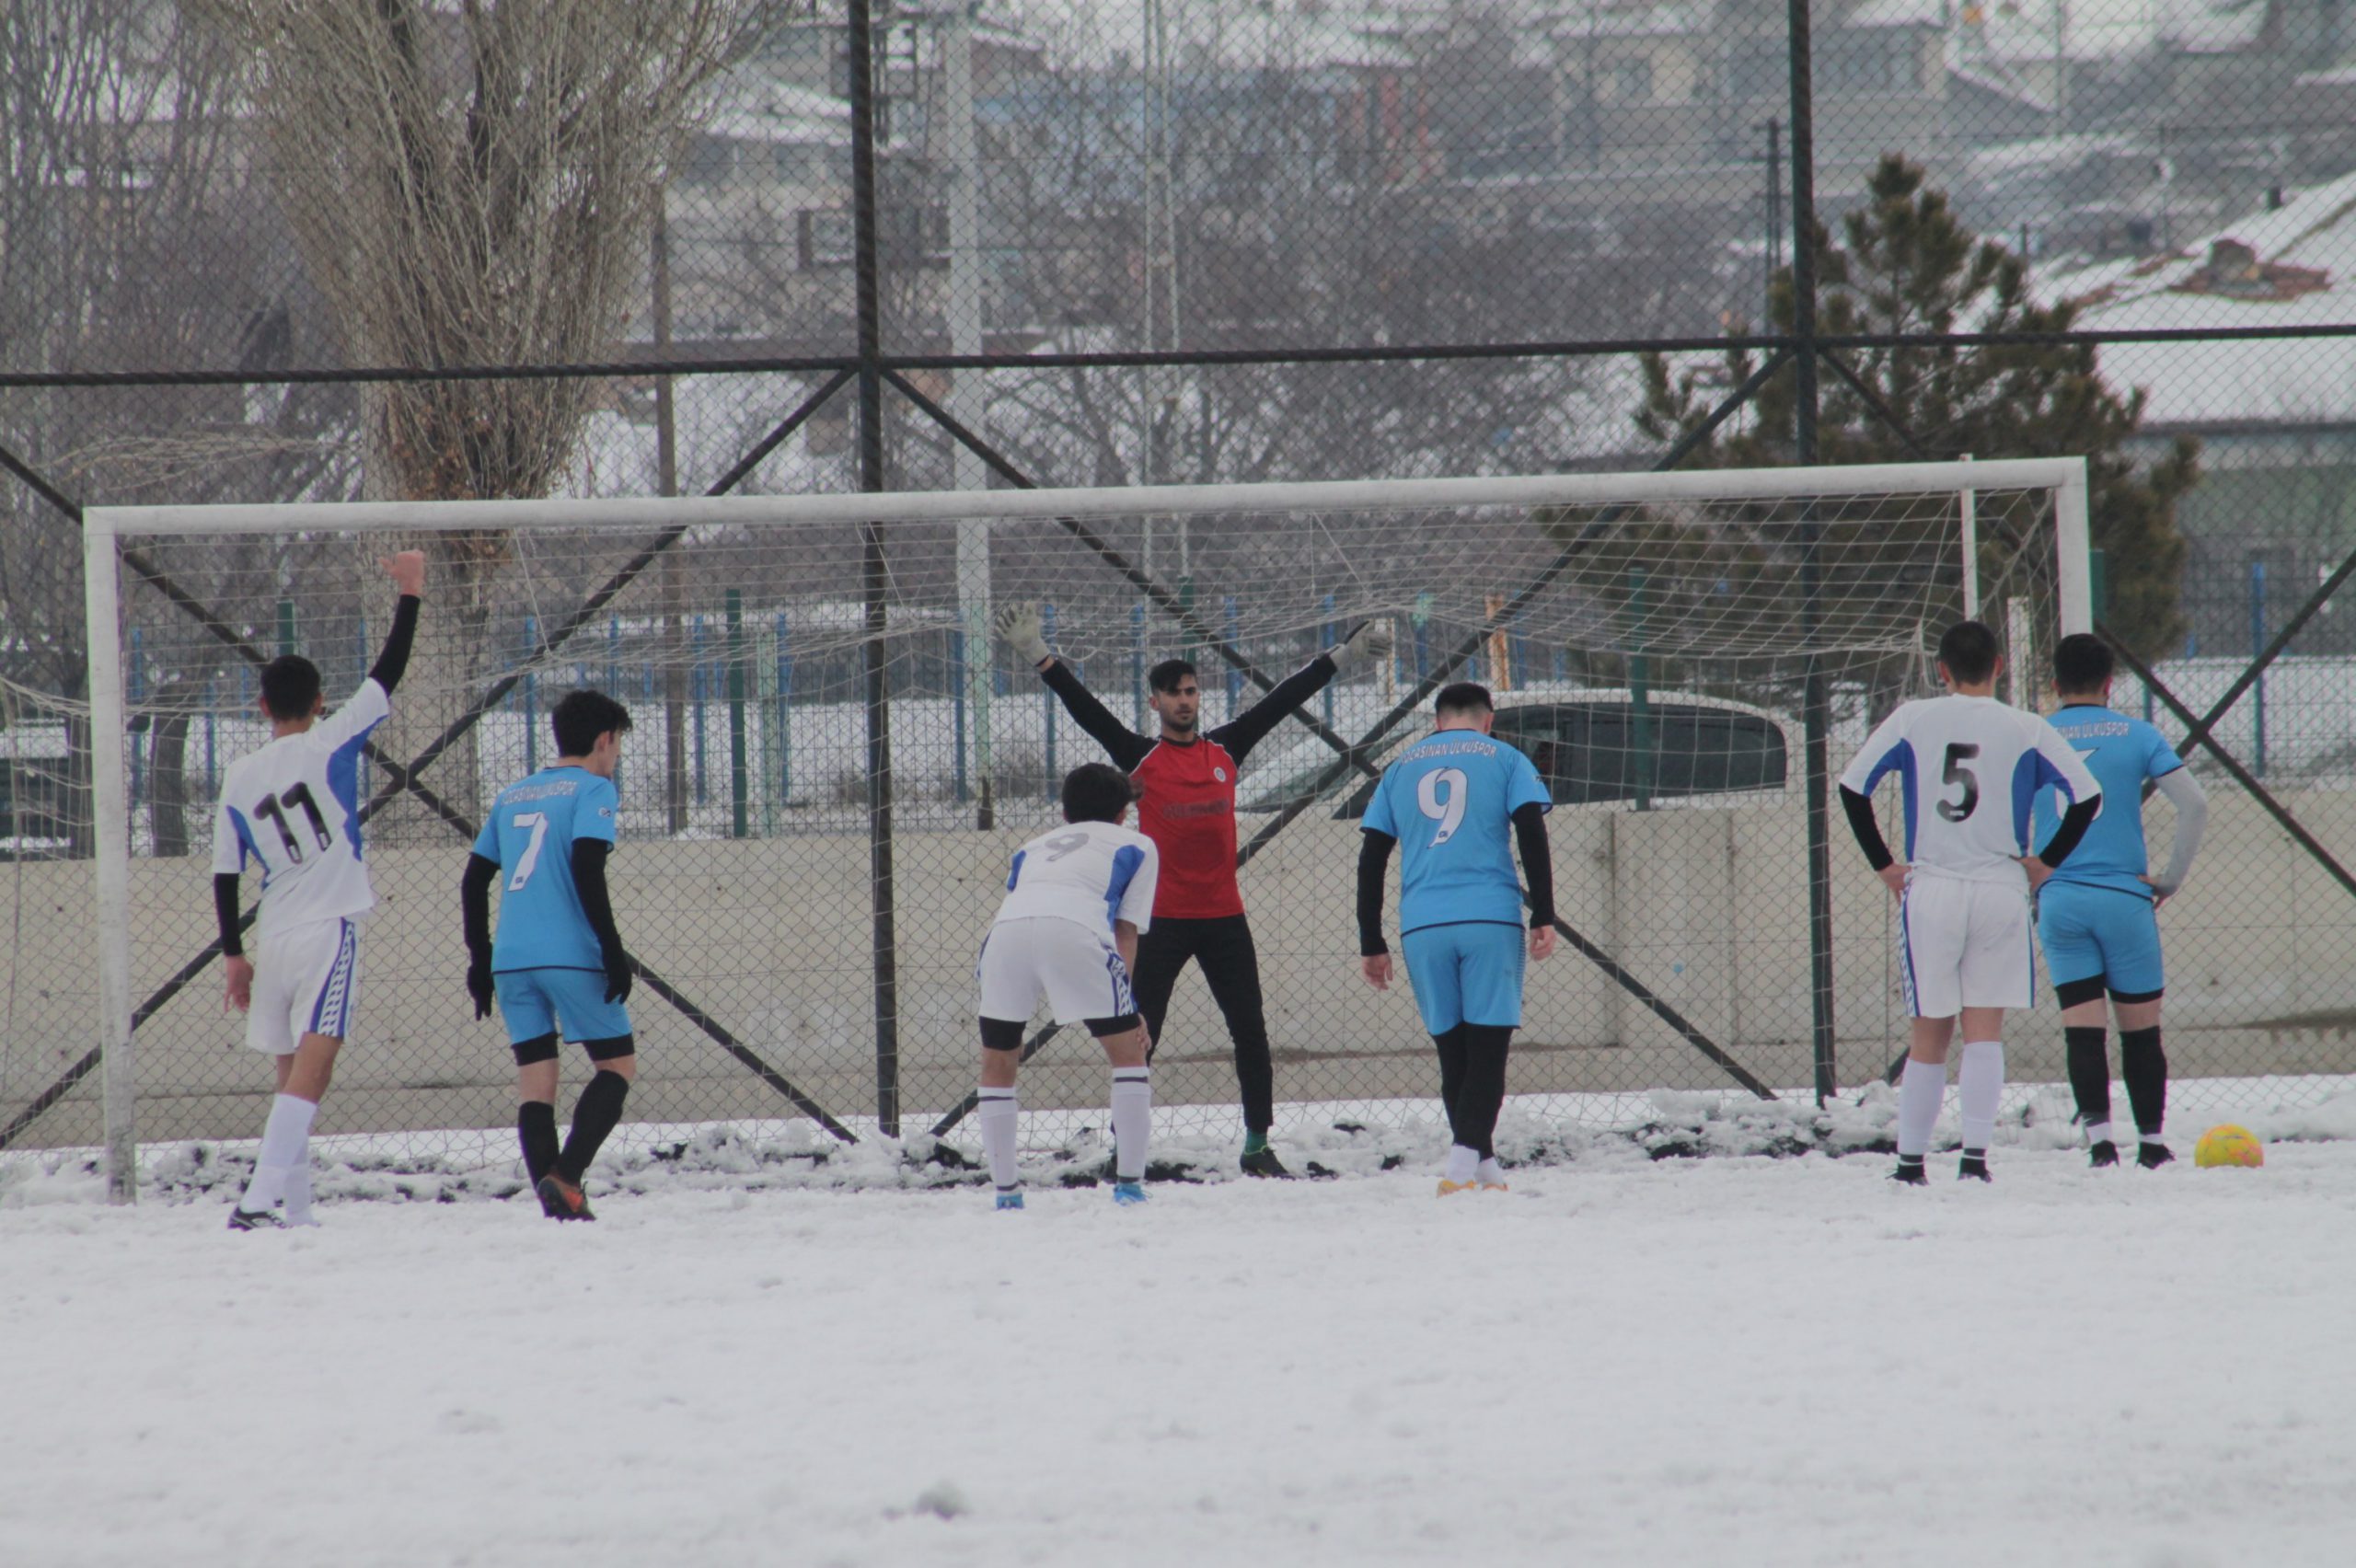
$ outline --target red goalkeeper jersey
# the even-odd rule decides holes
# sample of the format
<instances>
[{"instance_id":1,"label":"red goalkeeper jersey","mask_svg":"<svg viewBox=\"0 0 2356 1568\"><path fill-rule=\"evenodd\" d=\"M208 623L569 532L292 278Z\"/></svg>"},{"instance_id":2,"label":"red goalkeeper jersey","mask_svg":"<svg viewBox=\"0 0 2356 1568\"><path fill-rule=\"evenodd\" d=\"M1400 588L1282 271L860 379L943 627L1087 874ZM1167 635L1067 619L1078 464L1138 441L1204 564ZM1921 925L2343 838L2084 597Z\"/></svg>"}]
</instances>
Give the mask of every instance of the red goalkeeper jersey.
<instances>
[{"instance_id":1,"label":"red goalkeeper jersey","mask_svg":"<svg viewBox=\"0 0 2356 1568\"><path fill-rule=\"evenodd\" d=\"M1130 774L1138 790L1138 827L1160 850L1161 872L1153 911L1155 919L1230 917L1244 913L1237 879L1238 842L1235 804L1237 774L1247 755L1284 717L1324 686L1335 673L1330 658L1320 655L1230 722L1198 733L1195 742L1179 743L1139 735L1112 716L1060 658L1042 676L1077 722L1107 751L1114 764Z\"/></svg>"}]
</instances>

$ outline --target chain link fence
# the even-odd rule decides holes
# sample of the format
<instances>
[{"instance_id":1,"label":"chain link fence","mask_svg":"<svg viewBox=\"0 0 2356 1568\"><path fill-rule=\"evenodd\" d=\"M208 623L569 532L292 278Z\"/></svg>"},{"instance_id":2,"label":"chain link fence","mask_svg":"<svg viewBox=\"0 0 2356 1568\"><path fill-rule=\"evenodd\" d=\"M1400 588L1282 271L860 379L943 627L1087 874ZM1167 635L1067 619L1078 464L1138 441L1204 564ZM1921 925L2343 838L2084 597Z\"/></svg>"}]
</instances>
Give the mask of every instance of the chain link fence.
<instances>
[{"instance_id":1,"label":"chain link fence","mask_svg":"<svg viewBox=\"0 0 2356 1568\"><path fill-rule=\"evenodd\" d=\"M2189 1108L2337 1093L2350 1063L2348 608L2356 340L2356 34L2335 6L2229 0L1651 5L1634 0L1011 0L976 8L826 0L737 6L729 55L660 150L647 221L573 227L566 179L515 154L502 235L542 229L610 241L620 307L568 337L542 327L576 274L491 248L473 272L411 269L449 301L430 348L371 335L319 236L329 212L410 242L359 169L298 151L224 6L52 0L0 8L7 56L48 63L0 89L0 821L9 971L0 1006L0 1140L16 1148L92 1139L88 755L79 506L480 495L770 494L1637 469L1655 465L2089 455L2105 625L2133 657L2119 699L2181 742L2215 802L2209 850L2169 912L2171 1046ZM577 679L609 686L643 715L626 775L630 844L693 855L861 854L865 755L825 718L862 674L867 593L850 532L738 559L742 627L728 624L726 551L665 556L470 731L463 803L529 761L530 705ZM198 576L245 651L133 584L129 755L161 985L203 950L201 857L211 780L252 739L249 654L298 645L348 685L378 629L364 566L320 546L230 551ZM1000 671L989 767L955 741L954 674L973 638L895 557L888 663L902 757L964 757L912 773L898 824L977 878L1051 775L1046 708L1023 671ZM1223 632L1270 674L1297 663L1353 602L1399 621L1403 651L1479 624L1501 582L1413 581L1356 598L1258 539L1135 522L1119 551ZM1604 867L1588 894L1648 986L1676 989L1679 938L1647 936L1622 905L1740 814L1610 800L1558 813L1558 864ZM1550 1093L1727 1087L1727 1077L1592 965L1519 1082ZM1269 915L1260 931L1284 1094L1301 1102L1420 1085L1422 1042L1393 1037L1345 1074L1323 1029L1338 944ZM254 1088L202 970L148 1029L158 1138L244 1129ZM1894 1020L1878 908L1836 838L1830 908L1782 907L1757 939L1807 944L1810 914L1831 918L1841 1086L1865 1083ZM747 928L806 922L866 964L865 873L847 861L820 902L796 869L629 884L622 909L672 924L733 897ZM872 1002L785 1017L752 984L778 950L670 957L742 1043L872 1055ZM1131 715L1138 599L1091 556L1067 581L1014 568L1003 590L1049 598L1092 686ZM614 563L583 556L465 606L474 678L523 663ZM470 1037L425 950L371 968L377 1022L426 1059ZM449 825L410 798L375 828L392 922L440 905ZM1539 691L1625 690L1624 648L1565 625L1509 634L1504 663ZM1222 1026L1192 980L1180 988L1162 1096L1217 1108L1227 1091ZM352 1125L479 1126L501 1111L491 1044L410 1113L375 1115L350 1056ZM687 1122L775 1109L733 1056L703 1087L647 1085L645 1113ZM431 129L526 124L530 104L450 65ZM514 40L424 6L425 59L480 63ZM814 1101L872 1112L872 1072L793 1056ZM2015 1078L2059 1080L2058 1027L2046 1007L2015 1025ZM1282 862L1319 818L1244 873L1253 908L1290 908ZM1910 686L1834 689L1826 743ZM1762 1040L1811 1011L1807 977L1769 997ZM1149 604L1148 651L1206 646ZM1797 197L1828 225L1803 291ZM924 1007L947 1006L957 975L927 957ZM673 1007L680 1054L727 1049ZM539 30L555 39L609 7L577 4ZM964 824L986 787L1001 813L987 834ZM1783 843L1735 864L1793 874ZM1066 728L1055 765L1089 755Z\"/></svg>"}]
</instances>

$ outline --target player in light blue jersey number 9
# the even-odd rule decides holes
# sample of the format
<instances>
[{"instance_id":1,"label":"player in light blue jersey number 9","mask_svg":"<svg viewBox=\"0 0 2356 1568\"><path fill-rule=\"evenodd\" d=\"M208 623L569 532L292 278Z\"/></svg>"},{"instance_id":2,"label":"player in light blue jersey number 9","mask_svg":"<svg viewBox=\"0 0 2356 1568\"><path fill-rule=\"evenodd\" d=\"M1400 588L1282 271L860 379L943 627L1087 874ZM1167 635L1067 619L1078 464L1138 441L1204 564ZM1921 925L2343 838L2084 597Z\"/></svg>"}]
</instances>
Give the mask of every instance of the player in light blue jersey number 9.
<instances>
[{"instance_id":1,"label":"player in light blue jersey number 9","mask_svg":"<svg viewBox=\"0 0 2356 1568\"><path fill-rule=\"evenodd\" d=\"M1403 854L1400 918L1408 973L1422 1019L1438 1049L1451 1144L1438 1193L1505 1188L1494 1145L1511 1033L1520 1024L1525 956L1544 960L1554 946L1552 872L1543 821L1552 797L1528 756L1489 734L1495 716L1490 692L1475 683L1458 683L1438 695L1434 734L1409 749L1385 771L1364 814L1357 888L1362 978L1378 990L1388 989L1393 968L1381 931L1383 883L1393 849ZM1523 893L1511 859L1517 845L1530 885L1526 939Z\"/></svg>"}]
</instances>

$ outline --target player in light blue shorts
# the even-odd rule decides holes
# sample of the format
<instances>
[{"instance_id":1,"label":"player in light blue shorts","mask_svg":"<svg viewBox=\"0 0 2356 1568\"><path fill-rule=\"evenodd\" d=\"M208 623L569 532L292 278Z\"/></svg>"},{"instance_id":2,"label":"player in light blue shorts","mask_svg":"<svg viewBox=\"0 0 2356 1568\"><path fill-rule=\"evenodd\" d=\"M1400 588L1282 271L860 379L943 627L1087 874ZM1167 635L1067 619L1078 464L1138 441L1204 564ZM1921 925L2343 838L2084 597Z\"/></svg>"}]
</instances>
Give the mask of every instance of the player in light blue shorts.
<instances>
[{"instance_id":1,"label":"player in light blue shorts","mask_svg":"<svg viewBox=\"0 0 2356 1568\"><path fill-rule=\"evenodd\" d=\"M581 1183L601 1144L618 1124L635 1073L635 1042L626 1007L634 970L615 926L606 879L606 860L616 840L618 795L612 780L630 717L621 704L595 690L575 690L560 700L549 715L560 755L556 763L502 790L489 813L462 882L462 909L470 962L467 981L478 1019L487 1016L495 997L518 1068L518 1132L526 1174L547 1215L560 1220L593 1219ZM570 1134L560 1148L554 1122L560 1039L582 1045L595 1068L576 1106ZM496 880L502 888L495 940L489 917L490 888Z\"/></svg>"},{"instance_id":2,"label":"player in light blue shorts","mask_svg":"<svg viewBox=\"0 0 2356 1568\"><path fill-rule=\"evenodd\" d=\"M2176 752L2154 726L2108 707L2114 665L2110 649L2094 635L2064 637L2054 651L2054 685L2062 706L2050 721L2101 783L2106 808L2073 855L2037 891L2038 935L2063 1012L2069 1076L2095 1167L2116 1165L2119 1156L2111 1124L2105 997L2120 1031L2122 1072L2139 1136L2138 1163L2148 1170L2173 1159L2164 1136L2166 1072L2159 1023L2165 979L2156 911L2183 884L2207 820L2205 796ZM2141 810L2141 793L2150 783L2176 807L2175 837L2167 868L2152 876ZM2049 830L2059 813L2050 791L2037 800L2040 826Z\"/></svg>"},{"instance_id":3,"label":"player in light blue shorts","mask_svg":"<svg viewBox=\"0 0 2356 1568\"><path fill-rule=\"evenodd\" d=\"M1451 1144L1439 1193L1506 1186L1493 1147L1511 1032L1520 1024L1524 957L1546 959L1554 943L1552 873L1543 820L1552 798L1527 755L1490 736L1495 707L1485 687L1461 682L1438 693L1436 731L1387 768L1365 813L1357 891L1363 977L1378 990L1388 988L1393 969L1381 929L1384 881L1392 850L1403 851L1400 917L1407 969L1424 1024L1438 1047ZM1530 886L1528 920L1512 856L1517 843Z\"/></svg>"}]
</instances>

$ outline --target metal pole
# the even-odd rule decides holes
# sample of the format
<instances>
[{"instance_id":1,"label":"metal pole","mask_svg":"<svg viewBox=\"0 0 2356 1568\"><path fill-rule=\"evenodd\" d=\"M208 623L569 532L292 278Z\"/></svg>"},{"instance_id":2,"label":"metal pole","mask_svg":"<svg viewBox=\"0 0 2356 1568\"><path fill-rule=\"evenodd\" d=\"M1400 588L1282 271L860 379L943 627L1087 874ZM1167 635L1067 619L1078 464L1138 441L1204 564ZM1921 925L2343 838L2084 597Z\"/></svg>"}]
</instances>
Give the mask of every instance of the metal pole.
<instances>
[{"instance_id":1,"label":"metal pole","mask_svg":"<svg viewBox=\"0 0 2356 1568\"><path fill-rule=\"evenodd\" d=\"M2267 569L2263 558L2253 558L2249 563L2249 617L2253 662L2257 660L2266 641L2266 609ZM2265 676L2262 673L2253 686L2253 772L2262 779L2268 772Z\"/></svg>"},{"instance_id":2,"label":"metal pole","mask_svg":"<svg viewBox=\"0 0 2356 1568\"><path fill-rule=\"evenodd\" d=\"M137 1147L130 941L130 826L121 757L126 721L120 628L120 591L116 541L110 529L85 522L85 567L87 652L91 705L89 752L95 832L95 898L101 990L100 1023L108 1201L125 1205L136 1202Z\"/></svg>"},{"instance_id":3,"label":"metal pole","mask_svg":"<svg viewBox=\"0 0 2356 1568\"><path fill-rule=\"evenodd\" d=\"M1829 682L1814 641L1820 625L1822 590L1818 533L1812 510L1803 502L1804 579L1804 636L1809 647L1804 684L1804 721L1812 1049L1816 1099L1822 1105L1837 1092L1830 848ZM1791 118L1793 271L1795 292L1796 461L1803 467L1816 463L1819 406L1817 322L1811 39L1808 0L1787 0Z\"/></svg>"},{"instance_id":4,"label":"metal pole","mask_svg":"<svg viewBox=\"0 0 2356 1568\"><path fill-rule=\"evenodd\" d=\"M525 657L527 663L520 686L525 732L525 751L526 773L538 771L538 714L537 676L528 662L538 653L538 637L537 617L527 617L525 623Z\"/></svg>"},{"instance_id":5,"label":"metal pole","mask_svg":"<svg viewBox=\"0 0 2356 1568\"><path fill-rule=\"evenodd\" d=\"M890 698L887 635L888 575L881 525L872 517L861 525L864 628L865 702L873 1008L876 1033L876 1115L883 1136L897 1137L900 1121ZM873 494L886 488L881 360L883 355L877 225L876 146L872 0L849 0L849 52L860 431L859 466L861 490Z\"/></svg>"},{"instance_id":6,"label":"metal pole","mask_svg":"<svg viewBox=\"0 0 2356 1568\"><path fill-rule=\"evenodd\" d=\"M953 353L976 356L985 351L985 312L982 246L982 171L978 154L972 63L972 16L961 9L945 19L942 31L943 125L948 151L949 294L948 324ZM973 778L977 790L975 828L988 832L995 824L991 721L991 632L990 525L986 519L960 519L956 534L956 577L964 651L960 720L970 707L973 729ZM981 431L984 417L983 372L961 369L954 374L946 402L957 420L969 430ZM987 464L963 442L953 443L953 484L959 490L985 490L988 485ZM960 739L958 801L967 800L965 743Z\"/></svg>"},{"instance_id":7,"label":"metal pole","mask_svg":"<svg viewBox=\"0 0 2356 1568\"><path fill-rule=\"evenodd\" d=\"M689 820L687 726L688 668L684 620L685 565L682 551L666 551L662 578L664 666L664 801L667 830L675 836L687 829ZM653 247L652 328L657 354L665 358L672 340L672 292L666 194L658 195ZM672 376L655 378L658 492L665 497L677 496L676 409Z\"/></svg>"},{"instance_id":8,"label":"metal pole","mask_svg":"<svg viewBox=\"0 0 2356 1568\"><path fill-rule=\"evenodd\" d=\"M729 710L731 817L731 836L741 839L749 836L748 793L748 762L745 704L746 691L742 591L729 588L725 597L726 648L726 689Z\"/></svg>"},{"instance_id":9,"label":"metal pole","mask_svg":"<svg viewBox=\"0 0 2356 1568\"><path fill-rule=\"evenodd\" d=\"M1629 659L1630 731L1633 755L1636 811L1650 812L1652 805L1654 764L1649 686L1649 661L1646 651L1647 573L1642 566L1630 568L1627 574L1633 624Z\"/></svg>"}]
</instances>

